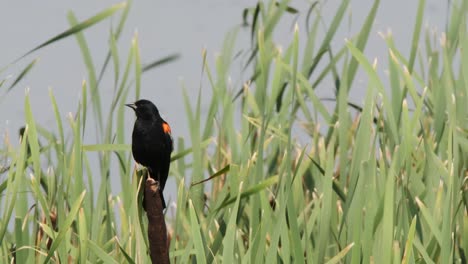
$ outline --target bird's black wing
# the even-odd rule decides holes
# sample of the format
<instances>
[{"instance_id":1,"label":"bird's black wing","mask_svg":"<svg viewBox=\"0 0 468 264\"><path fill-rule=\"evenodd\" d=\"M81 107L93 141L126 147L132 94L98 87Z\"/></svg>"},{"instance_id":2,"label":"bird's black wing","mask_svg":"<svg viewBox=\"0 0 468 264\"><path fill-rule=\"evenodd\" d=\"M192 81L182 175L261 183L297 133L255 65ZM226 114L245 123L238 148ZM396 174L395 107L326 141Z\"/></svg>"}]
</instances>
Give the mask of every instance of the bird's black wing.
<instances>
[{"instance_id":1,"label":"bird's black wing","mask_svg":"<svg viewBox=\"0 0 468 264\"><path fill-rule=\"evenodd\" d=\"M170 166L171 153L173 150L173 141L171 133L171 129L167 122L163 121L162 125L164 134L163 141L164 141L163 148L164 148L163 152L161 156L160 169L159 171L160 175L160 184L161 190L163 190L165 186L168 177Z\"/></svg>"}]
</instances>

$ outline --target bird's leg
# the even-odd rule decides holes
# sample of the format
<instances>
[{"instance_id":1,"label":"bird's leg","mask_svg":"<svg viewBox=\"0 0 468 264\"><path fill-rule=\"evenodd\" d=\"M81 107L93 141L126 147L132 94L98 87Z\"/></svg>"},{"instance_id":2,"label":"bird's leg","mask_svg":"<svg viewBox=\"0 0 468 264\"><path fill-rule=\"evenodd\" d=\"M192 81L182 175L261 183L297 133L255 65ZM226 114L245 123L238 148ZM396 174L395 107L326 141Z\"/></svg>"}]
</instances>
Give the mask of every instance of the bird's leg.
<instances>
[{"instance_id":1,"label":"bird's leg","mask_svg":"<svg viewBox=\"0 0 468 264\"><path fill-rule=\"evenodd\" d=\"M152 181L151 185L158 185L159 193L159 194L161 198L163 208L166 208L166 205L163 194L161 189L159 189L161 185L160 184L160 174L154 175L152 170L150 169L152 168L147 167L147 177L154 179L154 181ZM143 203L142 205L144 210L146 211L146 207L145 196L143 196ZM156 195L156 193L152 195Z\"/></svg>"},{"instance_id":2,"label":"bird's leg","mask_svg":"<svg viewBox=\"0 0 468 264\"><path fill-rule=\"evenodd\" d=\"M149 177L155 180L156 181L152 182L152 185L158 185L158 190L160 187L160 175L158 172L157 175L154 174L152 169L149 167L147 167ZM164 206L165 208L165 205L163 197L162 198ZM160 189L161 194L162 196L162 192Z\"/></svg>"},{"instance_id":3,"label":"bird's leg","mask_svg":"<svg viewBox=\"0 0 468 264\"><path fill-rule=\"evenodd\" d=\"M157 183L158 184L160 184L160 177L159 172L156 176L153 172L152 169L148 167L147 170L148 168L148 173L150 178L154 179ZM154 184L153 182L153 185L156 184L155 182Z\"/></svg>"},{"instance_id":4,"label":"bird's leg","mask_svg":"<svg viewBox=\"0 0 468 264\"><path fill-rule=\"evenodd\" d=\"M156 177L152 179L156 179L155 180L153 184L154 185L158 185L158 189L159 189L161 185L160 184L160 179L159 175L160 176L158 172L156 176L155 174ZM160 191L161 193L161 190Z\"/></svg>"}]
</instances>

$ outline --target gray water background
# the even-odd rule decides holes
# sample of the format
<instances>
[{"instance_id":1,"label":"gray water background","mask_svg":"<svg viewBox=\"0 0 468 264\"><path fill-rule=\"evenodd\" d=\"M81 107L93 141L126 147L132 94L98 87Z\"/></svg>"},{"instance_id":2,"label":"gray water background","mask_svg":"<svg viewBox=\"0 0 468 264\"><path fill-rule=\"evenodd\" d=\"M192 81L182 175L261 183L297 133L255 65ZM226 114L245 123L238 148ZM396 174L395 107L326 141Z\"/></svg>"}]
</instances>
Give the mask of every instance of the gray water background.
<instances>
[{"instance_id":1,"label":"gray water background","mask_svg":"<svg viewBox=\"0 0 468 264\"><path fill-rule=\"evenodd\" d=\"M213 67L217 55L221 50L225 34L242 23L242 9L256 5L256 1L239 0L235 1L198 0L194 1L134 1L124 30L118 44L121 64L125 62L134 32L138 32L142 63L149 62L173 53L180 53L181 59L143 75L141 98L147 98L155 102L166 120L170 121L174 137L190 138L182 94L184 86L191 98L196 98L200 85L205 98L202 102L202 112L206 114L211 88L201 76L202 50L206 49L209 63ZM56 132L56 124L49 96L49 88L53 89L66 129L68 125L67 113L76 111L81 95L82 80L88 77L76 39L71 37L32 54L2 73L2 77L11 74L13 79L33 58L40 58L39 62L19 85L6 95L4 86L0 92L0 133L4 138L7 133L15 146L18 141L17 131L24 123L24 91L29 90L34 117L39 124ZM0 67L4 66L39 44L69 27L66 17L67 11L73 10L79 21L88 18L118 1L94 1L90 0L74 1L4 1L0 13L1 36L0 41ZM379 62L379 74L384 75L388 53L385 42L377 33L391 30L397 46L405 56L409 56L410 46L418 1L382 0L365 52L369 59L377 58ZM346 38L354 36L360 29L372 4L373 0L354 0L351 4L343 23L333 40L332 45L336 49L342 46ZM110 24L117 25L117 16L112 20L107 20L85 31L85 36L91 51L96 70L100 70L109 47L108 42ZM438 32L444 31L448 5L446 1L427 0L423 30L428 28ZM273 38L285 46L291 39L295 16L286 16L285 20L279 27ZM363 100L367 80L365 74L359 72L350 95L351 101L360 104ZM112 73L108 72L100 87L105 111L113 94ZM310 1L295 0L290 3L302 13L297 20L300 31L300 38L305 39L305 14ZM323 3L324 22L328 26L340 2L330 0ZM236 45L237 49L247 51L249 47L249 28L240 29ZM329 80L316 90L323 97L332 96L333 80ZM234 83L242 83L250 76L243 76L238 67L232 67L232 78ZM130 111L125 117L129 125L126 132L129 144L134 116ZM175 199L175 184L170 178L165 196ZM97 144L93 128L85 137L84 144ZM120 181L116 179L112 185L112 192L117 195L120 190ZM98 176L98 163L91 161Z\"/></svg>"}]
</instances>

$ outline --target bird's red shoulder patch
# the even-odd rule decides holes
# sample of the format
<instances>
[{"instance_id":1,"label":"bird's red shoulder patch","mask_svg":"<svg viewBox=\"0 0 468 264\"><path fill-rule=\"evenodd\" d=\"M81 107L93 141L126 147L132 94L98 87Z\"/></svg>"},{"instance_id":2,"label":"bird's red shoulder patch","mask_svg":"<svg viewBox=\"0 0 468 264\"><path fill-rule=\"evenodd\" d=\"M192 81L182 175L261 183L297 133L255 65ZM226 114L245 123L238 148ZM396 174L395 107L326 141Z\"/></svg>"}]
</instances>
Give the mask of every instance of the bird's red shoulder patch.
<instances>
[{"instance_id":1,"label":"bird's red shoulder patch","mask_svg":"<svg viewBox=\"0 0 468 264\"><path fill-rule=\"evenodd\" d=\"M171 129L168 123L164 122L163 121L162 127L164 132L168 134L171 134Z\"/></svg>"}]
</instances>

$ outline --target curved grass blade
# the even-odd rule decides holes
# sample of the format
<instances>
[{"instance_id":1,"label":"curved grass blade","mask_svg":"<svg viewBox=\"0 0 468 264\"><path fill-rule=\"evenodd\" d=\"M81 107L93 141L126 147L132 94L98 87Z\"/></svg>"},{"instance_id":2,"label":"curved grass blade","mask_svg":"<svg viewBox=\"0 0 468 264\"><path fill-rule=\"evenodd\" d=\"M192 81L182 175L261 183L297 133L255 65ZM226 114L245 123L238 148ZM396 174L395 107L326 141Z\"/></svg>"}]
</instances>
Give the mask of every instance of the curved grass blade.
<instances>
[{"instance_id":1,"label":"curved grass blade","mask_svg":"<svg viewBox=\"0 0 468 264\"><path fill-rule=\"evenodd\" d=\"M191 187L208 181L226 173L230 171L230 163L223 168L215 173L211 176L206 179L205 179L201 181L195 182L191 184Z\"/></svg>"},{"instance_id":2,"label":"curved grass blade","mask_svg":"<svg viewBox=\"0 0 468 264\"><path fill-rule=\"evenodd\" d=\"M141 72L143 73L145 72L153 69L164 64L166 64L174 61L179 59L180 58L180 54L176 53L174 54L172 54L159 59L153 62L143 65Z\"/></svg>"},{"instance_id":3,"label":"curved grass blade","mask_svg":"<svg viewBox=\"0 0 468 264\"><path fill-rule=\"evenodd\" d=\"M193 147L192 147L185 149L176 154L171 156L171 162L179 159L182 158L187 155L193 152ZM211 141L211 139L204 140L206 141L201 142L200 147L203 148L207 147L208 145Z\"/></svg>"},{"instance_id":4,"label":"curved grass blade","mask_svg":"<svg viewBox=\"0 0 468 264\"><path fill-rule=\"evenodd\" d=\"M115 260L106 252L98 245L93 241L92 240L88 240L89 248L93 253L97 255L99 259L104 261L104 263L119 263Z\"/></svg>"},{"instance_id":5,"label":"curved grass blade","mask_svg":"<svg viewBox=\"0 0 468 264\"><path fill-rule=\"evenodd\" d=\"M129 14L130 8L132 4L133 1L129 0L123 11L118 25L116 30L115 31L112 35L113 39L114 37L116 42L119 38ZM98 86L101 81L103 77L108 64L112 54L112 46L111 49L107 54L105 61L101 69L97 82Z\"/></svg>"},{"instance_id":6,"label":"curved grass blade","mask_svg":"<svg viewBox=\"0 0 468 264\"><path fill-rule=\"evenodd\" d=\"M36 51L56 42L60 40L75 34L84 30L111 16L117 11L127 6L127 2L121 2L123 3L116 4L110 7L90 18L89 18L82 22L59 34L53 37L27 52L19 58L12 63L15 63L21 59Z\"/></svg>"},{"instance_id":7,"label":"curved grass blade","mask_svg":"<svg viewBox=\"0 0 468 264\"><path fill-rule=\"evenodd\" d=\"M350 2L350 0L344 0L346 1L342 1L340 6L335 14L335 15L329 29L326 34L318 51L316 56L314 57L313 62L308 71L308 76L305 77L310 77L311 75L314 71L323 56L329 48L331 42L340 24Z\"/></svg>"},{"instance_id":8,"label":"curved grass blade","mask_svg":"<svg viewBox=\"0 0 468 264\"><path fill-rule=\"evenodd\" d=\"M7 91L8 92L12 90L26 75L33 67L39 59L37 58L36 58L23 69L23 70L9 87Z\"/></svg>"},{"instance_id":9,"label":"curved grass blade","mask_svg":"<svg viewBox=\"0 0 468 264\"><path fill-rule=\"evenodd\" d=\"M251 195L255 194L264 189L272 185L277 183L279 179L278 175L271 177L246 190L246 191L241 193L241 199L245 198ZM237 198L237 195L223 202L215 211L216 212L235 202Z\"/></svg>"},{"instance_id":10,"label":"curved grass blade","mask_svg":"<svg viewBox=\"0 0 468 264\"><path fill-rule=\"evenodd\" d=\"M287 5L286 6L285 11L291 14L295 14L299 13L299 10L291 6ZM276 8L277 7L281 6L280 5L280 4L277 0L275 3Z\"/></svg>"},{"instance_id":11,"label":"curved grass blade","mask_svg":"<svg viewBox=\"0 0 468 264\"><path fill-rule=\"evenodd\" d=\"M354 245L354 242L353 242L347 246L342 250L335 256L325 263L328 264L342 263L341 261L346 255L349 251Z\"/></svg>"},{"instance_id":12,"label":"curved grass blade","mask_svg":"<svg viewBox=\"0 0 468 264\"><path fill-rule=\"evenodd\" d=\"M135 262L128 254L122 246L118 240L117 239L117 243L119 246L120 251L121 251L124 256L126 261L131 264L135 264Z\"/></svg>"}]
</instances>

